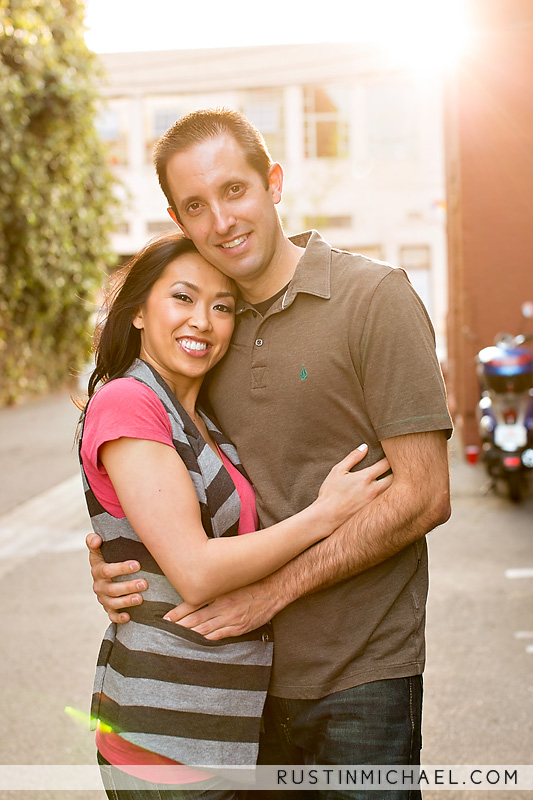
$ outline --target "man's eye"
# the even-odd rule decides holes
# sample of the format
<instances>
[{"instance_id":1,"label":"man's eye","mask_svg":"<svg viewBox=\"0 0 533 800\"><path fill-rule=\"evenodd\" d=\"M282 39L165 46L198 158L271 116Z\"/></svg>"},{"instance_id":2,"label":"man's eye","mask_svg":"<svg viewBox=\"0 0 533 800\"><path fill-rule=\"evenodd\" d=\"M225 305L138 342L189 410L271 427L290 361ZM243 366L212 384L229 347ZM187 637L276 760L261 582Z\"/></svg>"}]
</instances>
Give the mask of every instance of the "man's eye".
<instances>
[{"instance_id":1,"label":"man's eye","mask_svg":"<svg viewBox=\"0 0 533 800\"><path fill-rule=\"evenodd\" d=\"M187 208L187 212L192 213L194 213L199 210L200 206L199 202L195 202L190 204Z\"/></svg>"},{"instance_id":2,"label":"man's eye","mask_svg":"<svg viewBox=\"0 0 533 800\"><path fill-rule=\"evenodd\" d=\"M230 194L237 194L241 191L243 187L239 184L234 184L236 185L231 186L230 190Z\"/></svg>"}]
</instances>

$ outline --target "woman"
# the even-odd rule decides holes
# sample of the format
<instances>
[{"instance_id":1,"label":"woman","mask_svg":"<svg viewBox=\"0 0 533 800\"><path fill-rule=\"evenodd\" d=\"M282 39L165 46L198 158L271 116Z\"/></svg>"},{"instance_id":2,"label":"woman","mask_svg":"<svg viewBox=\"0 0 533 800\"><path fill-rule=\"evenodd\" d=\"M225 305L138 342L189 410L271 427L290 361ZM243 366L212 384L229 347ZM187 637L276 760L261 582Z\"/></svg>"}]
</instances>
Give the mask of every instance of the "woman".
<instances>
[{"instance_id":1,"label":"woman","mask_svg":"<svg viewBox=\"0 0 533 800\"><path fill-rule=\"evenodd\" d=\"M97 337L96 366L89 382L89 400L83 412L80 452L88 506L94 529L102 538L106 561L138 560L149 586L141 607L132 611L130 623L108 628L100 651L93 700L93 719L98 720L97 745L108 797L139 798L163 785L169 798L186 797L185 784L195 786L195 796L220 785L212 770L225 765L255 765L260 721L273 653L269 626L230 640L214 641L164 619L166 613L183 600L199 606L226 592L262 578L332 532L352 514L388 487L392 478L375 481L389 467L386 459L356 474L348 471L365 456L365 448L354 451L331 471L314 502L299 514L258 532L254 495L232 445L196 404L203 377L227 352L234 325L236 290L234 283L202 258L190 240L174 233L149 243L121 273L107 303L107 314ZM219 791L220 798L232 798L236 793ZM193 768L209 764L211 773Z\"/></svg>"}]
</instances>

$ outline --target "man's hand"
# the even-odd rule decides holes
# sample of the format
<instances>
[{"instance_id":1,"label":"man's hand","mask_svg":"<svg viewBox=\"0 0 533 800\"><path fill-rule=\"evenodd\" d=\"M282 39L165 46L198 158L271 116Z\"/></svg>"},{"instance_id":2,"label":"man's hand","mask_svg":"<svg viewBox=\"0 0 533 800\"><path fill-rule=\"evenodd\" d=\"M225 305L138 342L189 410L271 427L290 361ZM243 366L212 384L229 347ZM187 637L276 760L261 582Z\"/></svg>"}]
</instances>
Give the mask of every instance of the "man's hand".
<instances>
[{"instance_id":1,"label":"man's hand","mask_svg":"<svg viewBox=\"0 0 533 800\"><path fill-rule=\"evenodd\" d=\"M147 583L144 579L121 582L113 582L113 578L122 575L129 575L140 570L139 562L131 561L109 564L104 561L100 548L103 541L99 535L92 533L87 535L86 542L89 552L89 560L93 582L93 588L98 600L104 608L112 622L123 623L130 621L130 615L126 612L119 612L118 609L139 605L143 602L142 595L137 593L147 589Z\"/></svg>"},{"instance_id":2,"label":"man's hand","mask_svg":"<svg viewBox=\"0 0 533 800\"><path fill-rule=\"evenodd\" d=\"M208 639L215 640L237 636L252 631L269 621L281 607L277 602L277 598L267 589L268 579L233 591L222 596L199 609L186 603L180 605L165 615L165 619L176 622L203 635Z\"/></svg>"}]
</instances>

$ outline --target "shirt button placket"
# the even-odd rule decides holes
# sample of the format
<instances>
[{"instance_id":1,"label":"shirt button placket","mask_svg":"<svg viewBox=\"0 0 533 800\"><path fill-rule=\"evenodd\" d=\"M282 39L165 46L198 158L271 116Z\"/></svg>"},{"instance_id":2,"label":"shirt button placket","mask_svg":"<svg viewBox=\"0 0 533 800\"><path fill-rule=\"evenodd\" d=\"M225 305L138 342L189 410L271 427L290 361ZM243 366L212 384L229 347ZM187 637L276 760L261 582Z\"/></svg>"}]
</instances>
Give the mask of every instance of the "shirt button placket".
<instances>
[{"instance_id":1,"label":"shirt button placket","mask_svg":"<svg viewBox=\"0 0 533 800\"><path fill-rule=\"evenodd\" d=\"M266 369L266 361L268 354L268 347L264 338L259 335L259 329L256 334L252 351L252 387L255 389L265 388L265 383L264 381Z\"/></svg>"}]
</instances>

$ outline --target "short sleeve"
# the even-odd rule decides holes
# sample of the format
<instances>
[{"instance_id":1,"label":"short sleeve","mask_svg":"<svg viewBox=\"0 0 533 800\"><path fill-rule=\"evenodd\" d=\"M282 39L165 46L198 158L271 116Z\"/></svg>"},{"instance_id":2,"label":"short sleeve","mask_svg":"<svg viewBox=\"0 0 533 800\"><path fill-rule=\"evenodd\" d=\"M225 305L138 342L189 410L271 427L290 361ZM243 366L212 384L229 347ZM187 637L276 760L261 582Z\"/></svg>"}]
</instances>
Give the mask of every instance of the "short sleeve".
<instances>
[{"instance_id":1,"label":"short sleeve","mask_svg":"<svg viewBox=\"0 0 533 800\"><path fill-rule=\"evenodd\" d=\"M117 378L100 388L90 401L84 424L81 451L81 457L87 479L97 499L106 510L114 516L121 518L125 516L108 475L105 469L99 460L99 449L104 443L124 437L156 441L173 447L171 424L167 413L161 401L150 388L133 378Z\"/></svg>"},{"instance_id":2,"label":"short sleeve","mask_svg":"<svg viewBox=\"0 0 533 800\"><path fill-rule=\"evenodd\" d=\"M445 429L449 437L452 429L442 372L436 355L434 330L425 307L402 270L394 269L381 280L375 291L370 304L361 343L361 362L363 387L366 404L374 428L380 440L404 434Z\"/></svg>"}]
</instances>

